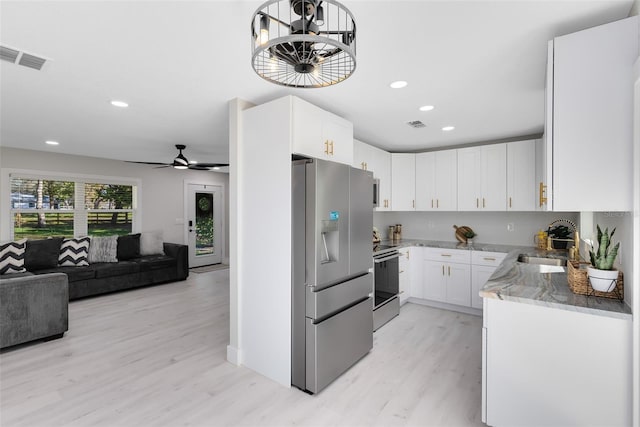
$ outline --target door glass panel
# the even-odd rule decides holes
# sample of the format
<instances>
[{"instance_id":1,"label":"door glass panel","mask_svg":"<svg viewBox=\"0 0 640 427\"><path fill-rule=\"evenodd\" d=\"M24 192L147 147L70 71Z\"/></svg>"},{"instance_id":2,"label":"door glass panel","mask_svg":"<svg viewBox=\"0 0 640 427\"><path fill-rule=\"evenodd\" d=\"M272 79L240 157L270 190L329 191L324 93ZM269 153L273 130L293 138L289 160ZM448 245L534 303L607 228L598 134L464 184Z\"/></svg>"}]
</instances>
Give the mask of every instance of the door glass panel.
<instances>
[{"instance_id":1,"label":"door glass panel","mask_svg":"<svg viewBox=\"0 0 640 427\"><path fill-rule=\"evenodd\" d=\"M212 193L204 193L196 192L195 203L196 203L195 210L196 214L195 218L196 222L196 256L209 255L215 253L214 240L214 221L213 210L214 206L213 195Z\"/></svg>"}]
</instances>

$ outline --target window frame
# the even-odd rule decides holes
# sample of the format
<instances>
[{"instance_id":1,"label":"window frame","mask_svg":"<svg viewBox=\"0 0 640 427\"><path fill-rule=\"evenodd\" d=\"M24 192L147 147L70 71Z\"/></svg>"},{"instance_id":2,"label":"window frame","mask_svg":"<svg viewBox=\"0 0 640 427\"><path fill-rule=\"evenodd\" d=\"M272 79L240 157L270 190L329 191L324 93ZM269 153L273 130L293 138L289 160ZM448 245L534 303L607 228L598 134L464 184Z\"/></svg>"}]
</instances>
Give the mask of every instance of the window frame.
<instances>
[{"instance_id":1,"label":"window frame","mask_svg":"<svg viewBox=\"0 0 640 427\"><path fill-rule=\"evenodd\" d=\"M74 237L83 237L88 235L88 217L91 212L108 213L116 212L121 213L128 212L131 216L131 233L139 232L140 226L141 211L140 206L141 180L134 178L77 174L54 172L38 172L30 170L9 169L2 175L8 177L7 182L0 191L8 203L8 207L3 207L3 212L8 211L8 224L4 223L0 227L8 225L9 238L13 240L15 235L14 231L14 217L16 213L26 214L41 213L41 212L50 213L62 212L73 213L74 223ZM71 182L75 182L74 197L74 209L47 209L25 208L13 208L11 201L11 183L14 178L37 180L47 180ZM90 209L85 206L85 185L87 184L96 184L127 185L132 186L132 208L122 209ZM3 202L0 206L5 206Z\"/></svg>"}]
</instances>

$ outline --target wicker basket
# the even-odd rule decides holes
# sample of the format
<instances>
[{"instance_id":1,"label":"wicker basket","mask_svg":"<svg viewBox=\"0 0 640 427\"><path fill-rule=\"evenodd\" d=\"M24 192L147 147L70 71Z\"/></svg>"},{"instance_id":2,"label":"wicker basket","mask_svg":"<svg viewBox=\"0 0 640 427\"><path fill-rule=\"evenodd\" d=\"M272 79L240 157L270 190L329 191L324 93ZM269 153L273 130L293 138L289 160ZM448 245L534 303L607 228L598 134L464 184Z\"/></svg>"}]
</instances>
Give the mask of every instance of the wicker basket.
<instances>
[{"instance_id":1,"label":"wicker basket","mask_svg":"<svg viewBox=\"0 0 640 427\"><path fill-rule=\"evenodd\" d=\"M602 292L593 290L589 282L586 268L580 270L580 264L585 265L591 265L589 262L568 261L567 266L567 277L570 290L574 293L582 295L587 295L618 299L624 299L623 273L619 271L617 282L616 289L611 292Z\"/></svg>"}]
</instances>

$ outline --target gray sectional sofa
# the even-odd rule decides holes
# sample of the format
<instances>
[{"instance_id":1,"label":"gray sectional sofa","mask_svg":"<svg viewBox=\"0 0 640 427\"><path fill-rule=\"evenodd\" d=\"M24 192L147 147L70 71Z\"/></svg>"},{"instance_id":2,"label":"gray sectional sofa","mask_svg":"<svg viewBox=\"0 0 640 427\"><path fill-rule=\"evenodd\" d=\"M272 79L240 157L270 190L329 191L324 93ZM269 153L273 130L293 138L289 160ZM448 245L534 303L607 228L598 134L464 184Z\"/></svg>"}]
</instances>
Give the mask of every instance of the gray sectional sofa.
<instances>
[{"instance_id":1,"label":"gray sectional sofa","mask_svg":"<svg viewBox=\"0 0 640 427\"><path fill-rule=\"evenodd\" d=\"M189 273L188 258L188 246L180 244L158 242L163 251L148 255L140 255L139 244L130 238L134 236L119 237L117 257L109 262L96 262L88 263L87 259L75 266L63 265L58 264L58 252L61 252L60 243L52 239L27 241L24 257L26 271L0 275L0 348L49 337L60 338L68 328L68 301L85 297L139 287L183 280L187 278Z\"/></svg>"}]
</instances>

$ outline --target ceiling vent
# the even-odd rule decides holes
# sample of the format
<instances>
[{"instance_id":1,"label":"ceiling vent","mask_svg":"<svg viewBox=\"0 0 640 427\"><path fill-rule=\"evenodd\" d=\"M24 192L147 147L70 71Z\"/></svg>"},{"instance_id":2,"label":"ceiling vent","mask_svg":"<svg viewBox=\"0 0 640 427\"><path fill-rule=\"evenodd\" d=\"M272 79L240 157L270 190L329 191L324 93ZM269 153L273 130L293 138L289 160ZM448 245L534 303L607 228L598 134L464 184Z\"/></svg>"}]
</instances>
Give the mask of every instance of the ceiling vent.
<instances>
[{"instance_id":1,"label":"ceiling vent","mask_svg":"<svg viewBox=\"0 0 640 427\"><path fill-rule=\"evenodd\" d=\"M408 125L414 128L423 128L427 126L422 122L418 120L414 121L407 122Z\"/></svg>"},{"instance_id":2,"label":"ceiling vent","mask_svg":"<svg viewBox=\"0 0 640 427\"><path fill-rule=\"evenodd\" d=\"M20 65L37 70L41 70L48 60L47 58L41 57L20 51L20 50L12 48L5 46L0 46L0 59L16 64Z\"/></svg>"}]
</instances>

